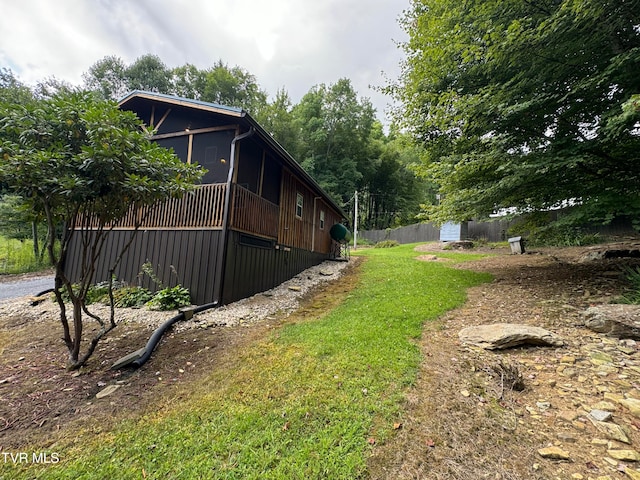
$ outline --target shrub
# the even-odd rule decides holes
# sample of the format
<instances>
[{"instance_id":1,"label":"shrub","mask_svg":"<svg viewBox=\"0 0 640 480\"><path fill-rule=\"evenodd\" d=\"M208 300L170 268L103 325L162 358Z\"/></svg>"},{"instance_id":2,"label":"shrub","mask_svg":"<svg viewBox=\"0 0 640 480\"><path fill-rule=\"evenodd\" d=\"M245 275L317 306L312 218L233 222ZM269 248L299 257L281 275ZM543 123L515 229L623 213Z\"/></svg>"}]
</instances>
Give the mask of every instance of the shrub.
<instances>
[{"instance_id":1,"label":"shrub","mask_svg":"<svg viewBox=\"0 0 640 480\"><path fill-rule=\"evenodd\" d=\"M153 298L153 294L148 289L138 286L136 287L124 287L114 291L114 304L116 307L127 308L138 308L142 307Z\"/></svg>"},{"instance_id":2,"label":"shrub","mask_svg":"<svg viewBox=\"0 0 640 480\"><path fill-rule=\"evenodd\" d=\"M189 290L177 284L175 287L167 287L155 293L152 299L146 304L150 309L163 311L175 309L182 306L190 305L191 301Z\"/></svg>"},{"instance_id":3,"label":"shrub","mask_svg":"<svg viewBox=\"0 0 640 480\"><path fill-rule=\"evenodd\" d=\"M374 248L389 248L399 246L398 242L394 240L385 240L379 242L374 245Z\"/></svg>"}]
</instances>

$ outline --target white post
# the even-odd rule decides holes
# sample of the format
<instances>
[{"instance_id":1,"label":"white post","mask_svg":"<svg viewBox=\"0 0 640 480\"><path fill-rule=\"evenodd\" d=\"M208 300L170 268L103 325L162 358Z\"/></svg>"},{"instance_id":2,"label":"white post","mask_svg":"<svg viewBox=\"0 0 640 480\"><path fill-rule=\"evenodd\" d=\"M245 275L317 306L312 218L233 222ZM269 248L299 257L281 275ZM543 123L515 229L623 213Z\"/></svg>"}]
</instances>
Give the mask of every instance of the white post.
<instances>
[{"instance_id":1,"label":"white post","mask_svg":"<svg viewBox=\"0 0 640 480\"><path fill-rule=\"evenodd\" d=\"M354 250L358 249L357 248L357 244L358 224L358 192L356 189L355 194L355 202L354 223Z\"/></svg>"}]
</instances>

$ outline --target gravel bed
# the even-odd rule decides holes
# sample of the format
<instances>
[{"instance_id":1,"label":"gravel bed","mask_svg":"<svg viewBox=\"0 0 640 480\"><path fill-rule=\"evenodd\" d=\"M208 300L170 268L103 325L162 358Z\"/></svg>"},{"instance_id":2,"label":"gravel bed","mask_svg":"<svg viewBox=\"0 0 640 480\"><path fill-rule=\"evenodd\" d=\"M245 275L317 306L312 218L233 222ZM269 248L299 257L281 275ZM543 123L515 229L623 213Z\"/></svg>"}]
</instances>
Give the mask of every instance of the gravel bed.
<instances>
[{"instance_id":1,"label":"gravel bed","mask_svg":"<svg viewBox=\"0 0 640 480\"><path fill-rule=\"evenodd\" d=\"M276 314L285 316L299 308L301 299L312 289L324 283L338 279L349 264L348 262L334 261L326 261L300 273L291 279L272 289L222 307L209 310L196 315L189 321L176 323L173 331L183 331L196 328L207 328L217 326L249 326L256 322ZM0 302L0 317L14 325L55 320L59 318L59 308L54 301L46 301L31 307L31 297L20 297L15 299ZM146 309L118 308L116 312L116 322L121 323L134 322L145 325L150 329L155 329L166 320L175 315L177 311L159 312ZM89 311L108 321L109 315L109 306L98 304L89 305ZM91 320L85 316L88 325Z\"/></svg>"}]
</instances>

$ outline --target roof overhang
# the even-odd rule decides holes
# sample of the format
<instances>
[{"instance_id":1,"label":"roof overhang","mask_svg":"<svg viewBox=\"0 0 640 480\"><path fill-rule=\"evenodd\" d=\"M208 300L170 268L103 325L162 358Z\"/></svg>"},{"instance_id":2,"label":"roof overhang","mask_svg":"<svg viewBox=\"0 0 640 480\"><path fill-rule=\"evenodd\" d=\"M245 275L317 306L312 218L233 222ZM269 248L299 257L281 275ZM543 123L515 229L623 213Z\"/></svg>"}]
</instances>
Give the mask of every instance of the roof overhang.
<instances>
[{"instance_id":1,"label":"roof overhang","mask_svg":"<svg viewBox=\"0 0 640 480\"><path fill-rule=\"evenodd\" d=\"M237 122L246 129L254 128L256 134L264 143L268 145L281 160L285 166L294 172L301 178L333 208L344 218L348 217L343 210L300 165L263 127L244 110L237 108L164 94L146 91L134 90L124 97L118 103L119 107L123 107L134 99L141 99L194 109L235 118Z\"/></svg>"}]
</instances>

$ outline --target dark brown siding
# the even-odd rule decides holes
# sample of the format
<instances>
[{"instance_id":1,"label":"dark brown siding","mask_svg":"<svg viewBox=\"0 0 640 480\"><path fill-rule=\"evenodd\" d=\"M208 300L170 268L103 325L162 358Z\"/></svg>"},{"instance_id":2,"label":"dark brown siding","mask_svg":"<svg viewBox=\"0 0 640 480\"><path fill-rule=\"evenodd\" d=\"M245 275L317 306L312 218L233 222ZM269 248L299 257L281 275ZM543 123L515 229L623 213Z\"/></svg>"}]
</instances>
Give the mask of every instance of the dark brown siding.
<instances>
[{"instance_id":1,"label":"dark brown siding","mask_svg":"<svg viewBox=\"0 0 640 480\"><path fill-rule=\"evenodd\" d=\"M296 178L292 173L283 169L280 209L280 215L278 239L279 243L289 246L316 252L329 253L331 242L329 231L332 225L341 221L342 217L325 203L319 196L315 196L312 191ZM296 214L296 200L298 192L303 195L303 213L300 219ZM324 230L320 228L320 210L325 210L325 223Z\"/></svg>"},{"instance_id":2,"label":"dark brown siding","mask_svg":"<svg viewBox=\"0 0 640 480\"><path fill-rule=\"evenodd\" d=\"M287 246L299 248L311 251L312 245L313 205L314 197L312 192L293 175L286 168L282 173L282 180L278 242ZM298 192L303 196L303 210L301 218L296 215L296 205Z\"/></svg>"},{"instance_id":3,"label":"dark brown siding","mask_svg":"<svg viewBox=\"0 0 640 480\"><path fill-rule=\"evenodd\" d=\"M319 264L329 256L296 248L274 247L261 247L246 245L242 241L242 234L231 231L229 235L223 295L223 303L229 303L272 288L288 280L307 268Z\"/></svg>"},{"instance_id":4,"label":"dark brown siding","mask_svg":"<svg viewBox=\"0 0 640 480\"><path fill-rule=\"evenodd\" d=\"M217 257L221 232L217 230L148 230L138 232L127 253L115 273L118 280L122 280L134 285L141 285L154 290L155 286L146 275L141 280L138 275L146 261L150 261L157 276L168 286L183 285L191 290L192 300L195 304L203 304L213 301L215 270L217 266ZM132 235L132 230L115 230L109 234L98 263L94 282L106 281L108 277L109 265L106 259L114 259ZM79 277L80 238L76 235L71 243L65 271L73 281Z\"/></svg>"}]
</instances>

